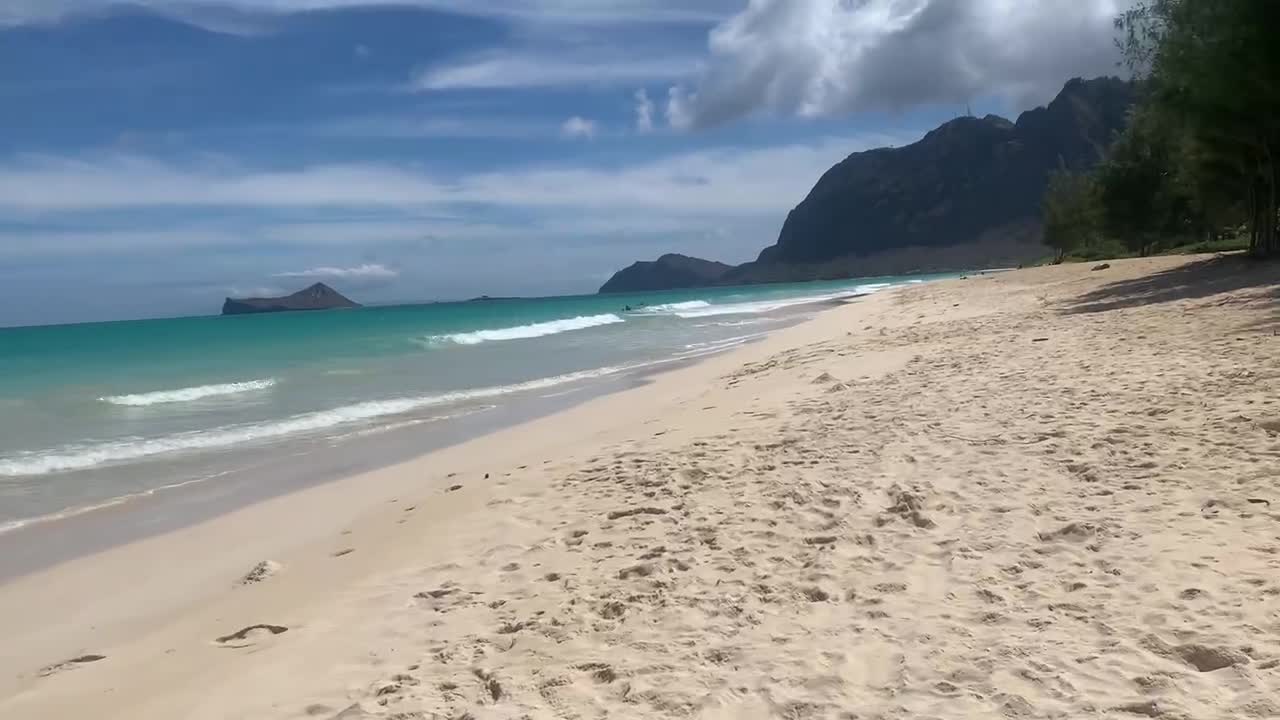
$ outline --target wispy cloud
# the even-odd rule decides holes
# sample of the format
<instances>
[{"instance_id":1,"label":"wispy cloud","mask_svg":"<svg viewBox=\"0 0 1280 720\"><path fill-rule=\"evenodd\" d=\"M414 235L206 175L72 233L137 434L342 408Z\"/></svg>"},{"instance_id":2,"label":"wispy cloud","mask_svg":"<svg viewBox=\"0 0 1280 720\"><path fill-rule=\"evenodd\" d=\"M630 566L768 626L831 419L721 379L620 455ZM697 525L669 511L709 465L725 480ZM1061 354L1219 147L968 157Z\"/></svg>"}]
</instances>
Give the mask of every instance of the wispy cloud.
<instances>
[{"instance_id":1,"label":"wispy cloud","mask_svg":"<svg viewBox=\"0 0 1280 720\"><path fill-rule=\"evenodd\" d=\"M645 89L639 89L634 93L635 107L635 120L636 130L641 133L648 133L652 131L654 126L654 115L655 107L653 102Z\"/></svg>"},{"instance_id":2,"label":"wispy cloud","mask_svg":"<svg viewBox=\"0 0 1280 720\"><path fill-rule=\"evenodd\" d=\"M679 79L690 76L698 69L698 59L689 57L606 57L580 53L569 55L526 53L488 53L454 63L427 68L416 72L410 82L410 89L417 91L435 91L473 89L502 89L632 85L646 81Z\"/></svg>"},{"instance_id":3,"label":"wispy cloud","mask_svg":"<svg viewBox=\"0 0 1280 720\"><path fill-rule=\"evenodd\" d=\"M478 113L473 117L451 116L417 117L406 115L369 116L342 118L320 122L305 129L307 133L322 137L347 138L420 139L425 138L493 138L498 139L553 138L562 128L553 122L521 117L506 117L499 115L483 115Z\"/></svg>"},{"instance_id":4,"label":"wispy cloud","mask_svg":"<svg viewBox=\"0 0 1280 720\"><path fill-rule=\"evenodd\" d=\"M450 175L433 173L418 166L377 163L315 165L282 170L247 167L222 160L178 164L129 155L109 155L87 160L31 156L0 166L0 210L27 215L144 208L373 209L428 212L469 206L603 212L648 210L699 215L768 215L787 210L799 201L822 173L848 152L913 140L916 133L901 135L875 133L766 147L723 147L670 155L617 167L579 166L536 166Z\"/></svg>"},{"instance_id":5,"label":"wispy cloud","mask_svg":"<svg viewBox=\"0 0 1280 720\"><path fill-rule=\"evenodd\" d=\"M572 116L563 123L561 129L561 135L568 139L591 139L595 137L597 133L597 126L594 121L578 116Z\"/></svg>"},{"instance_id":6,"label":"wispy cloud","mask_svg":"<svg viewBox=\"0 0 1280 720\"><path fill-rule=\"evenodd\" d=\"M322 280L327 279L342 279L375 280L392 279L399 276L399 272L380 264L372 264L368 263L352 267L317 267L299 271L289 271L272 274L273 278L306 279Z\"/></svg>"},{"instance_id":7,"label":"wispy cloud","mask_svg":"<svg viewBox=\"0 0 1280 720\"><path fill-rule=\"evenodd\" d=\"M423 8L473 16L509 18L532 22L589 24L610 23L712 23L734 10L735 0L397 0L393 3L383 0L134 0L134 4L182 15L208 16L210 9L228 9L243 13L280 14L309 11L394 5ZM6 0L0 10L0 25L12 25L36 22L48 22L79 12L95 12L122 4L117 0Z\"/></svg>"}]
</instances>

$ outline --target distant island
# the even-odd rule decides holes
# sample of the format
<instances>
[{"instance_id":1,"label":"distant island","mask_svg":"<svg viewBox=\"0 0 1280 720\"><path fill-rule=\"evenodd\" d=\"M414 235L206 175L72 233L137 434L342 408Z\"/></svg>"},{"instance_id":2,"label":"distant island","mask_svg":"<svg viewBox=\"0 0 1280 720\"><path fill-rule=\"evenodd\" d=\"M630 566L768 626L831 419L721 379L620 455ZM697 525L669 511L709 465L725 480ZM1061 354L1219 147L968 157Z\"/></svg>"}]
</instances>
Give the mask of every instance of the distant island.
<instances>
[{"instance_id":1,"label":"distant island","mask_svg":"<svg viewBox=\"0 0 1280 720\"><path fill-rule=\"evenodd\" d=\"M600 294L611 293L656 291L705 286L714 284L734 267L729 265L678 254L666 254L652 262L637 262L613 275L599 290Z\"/></svg>"},{"instance_id":2,"label":"distant island","mask_svg":"<svg viewBox=\"0 0 1280 720\"><path fill-rule=\"evenodd\" d=\"M1111 142L1124 130L1137 94L1133 84L1115 77L1070 80L1050 104L1022 113L1015 123L996 115L955 117L910 145L853 153L826 172L805 199L787 215L776 244L761 251L757 259L736 267L679 255L666 255L655 262L637 263L617 273L600 289L601 293L739 284L787 282L1009 266L1041 260L1054 252L1043 243L1041 204L1052 171L1088 172L1102 160Z\"/></svg>"},{"instance_id":3,"label":"distant island","mask_svg":"<svg viewBox=\"0 0 1280 720\"><path fill-rule=\"evenodd\" d=\"M358 303L354 302L323 283L316 283L302 290L287 296L267 298L225 298L221 315L233 315L297 311L320 310L361 307Z\"/></svg>"}]
</instances>

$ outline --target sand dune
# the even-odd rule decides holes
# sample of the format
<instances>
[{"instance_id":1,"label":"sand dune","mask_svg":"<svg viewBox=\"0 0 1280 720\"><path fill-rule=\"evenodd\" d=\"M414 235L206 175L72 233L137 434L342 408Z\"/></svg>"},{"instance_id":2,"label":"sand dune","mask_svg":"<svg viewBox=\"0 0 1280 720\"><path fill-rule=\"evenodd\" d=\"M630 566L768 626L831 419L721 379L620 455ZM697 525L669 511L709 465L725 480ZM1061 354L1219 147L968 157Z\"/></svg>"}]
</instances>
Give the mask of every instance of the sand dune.
<instances>
[{"instance_id":1,"label":"sand dune","mask_svg":"<svg viewBox=\"0 0 1280 720\"><path fill-rule=\"evenodd\" d=\"M0 703L5 718L857 718L1259 718L1280 716L1280 271L1231 260L1161 258L1115 262L1104 272L1074 265L981 276L884 292L655 382L513 430L84 561L107 569L145 561L161 542L190 563L239 551L246 561L158 621L116 636L64 633L61 647L27 634ZM1 631L58 622L87 627L95 611L64 619L39 593L74 587L75 564L0 589ZM237 550L207 546L208 539L275 520L275 533ZM298 508L332 525L305 542L281 542ZM146 607L146 587L131 590L126 573L110 591ZM355 517L343 496L391 494ZM255 582L239 584L269 547L272 561Z\"/></svg>"}]
</instances>

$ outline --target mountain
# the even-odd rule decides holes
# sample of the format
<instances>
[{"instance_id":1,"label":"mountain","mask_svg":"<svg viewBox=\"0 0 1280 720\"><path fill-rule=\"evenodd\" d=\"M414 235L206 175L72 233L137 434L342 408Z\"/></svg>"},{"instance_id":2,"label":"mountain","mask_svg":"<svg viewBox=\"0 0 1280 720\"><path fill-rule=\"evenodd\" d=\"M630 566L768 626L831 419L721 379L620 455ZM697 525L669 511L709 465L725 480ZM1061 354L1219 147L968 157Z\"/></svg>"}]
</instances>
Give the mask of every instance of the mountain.
<instances>
[{"instance_id":1,"label":"mountain","mask_svg":"<svg viewBox=\"0 0 1280 720\"><path fill-rule=\"evenodd\" d=\"M963 117L947 122L912 145L854 153L826 172L804 200L788 214L776 244L762 251L756 261L737 268L724 279L734 282L756 282L807 276L847 276L965 268L1034 261L1048 253L1041 244L1040 205L1050 171L1062 167L1075 171L1089 170L1100 161L1115 135L1123 129L1135 96L1133 84L1116 78L1069 81L1049 105L1025 112L1013 123L999 116Z\"/></svg>"},{"instance_id":2,"label":"mountain","mask_svg":"<svg viewBox=\"0 0 1280 720\"><path fill-rule=\"evenodd\" d=\"M242 299L226 298L222 310L222 315L232 315L290 311L317 310L360 307L360 306L323 283L317 283L300 291L284 297L268 298L246 298Z\"/></svg>"},{"instance_id":3,"label":"mountain","mask_svg":"<svg viewBox=\"0 0 1280 720\"><path fill-rule=\"evenodd\" d=\"M714 284L782 282L1007 266L1036 261L1052 253L1041 242L1040 206L1050 171L1062 167L1077 171L1090 169L1101 159L1114 137L1125 127L1128 111L1136 98L1133 84L1116 78L1068 81L1052 103L1021 114L1015 123L998 116L955 118L911 145L853 153L824 174L803 201L788 214L776 244L763 250L756 259L716 277Z\"/></svg>"},{"instance_id":4,"label":"mountain","mask_svg":"<svg viewBox=\"0 0 1280 720\"><path fill-rule=\"evenodd\" d=\"M599 290L601 294L612 293L654 291L707 286L716 283L723 276L734 268L730 265L677 254L666 254L651 262L637 262L613 275Z\"/></svg>"}]
</instances>

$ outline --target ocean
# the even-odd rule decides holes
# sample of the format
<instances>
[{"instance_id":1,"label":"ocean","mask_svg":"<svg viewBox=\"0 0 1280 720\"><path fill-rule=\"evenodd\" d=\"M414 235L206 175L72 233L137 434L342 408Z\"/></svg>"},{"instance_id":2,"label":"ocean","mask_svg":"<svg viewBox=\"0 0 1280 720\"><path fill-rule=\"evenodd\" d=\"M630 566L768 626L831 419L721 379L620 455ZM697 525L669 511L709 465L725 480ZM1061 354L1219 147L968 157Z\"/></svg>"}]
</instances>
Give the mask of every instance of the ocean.
<instances>
[{"instance_id":1,"label":"ocean","mask_svg":"<svg viewBox=\"0 0 1280 720\"><path fill-rule=\"evenodd\" d=\"M36 522L78 514L195 483L216 483L226 475L322 448L338 448L334 463L359 451L360 443L385 432L409 439L519 401L589 391L593 384L656 370L740 345L805 317L827 304L929 277L884 277L834 282L720 288L626 295L510 299L227 317L205 317L0 329L0 533Z\"/></svg>"}]
</instances>

